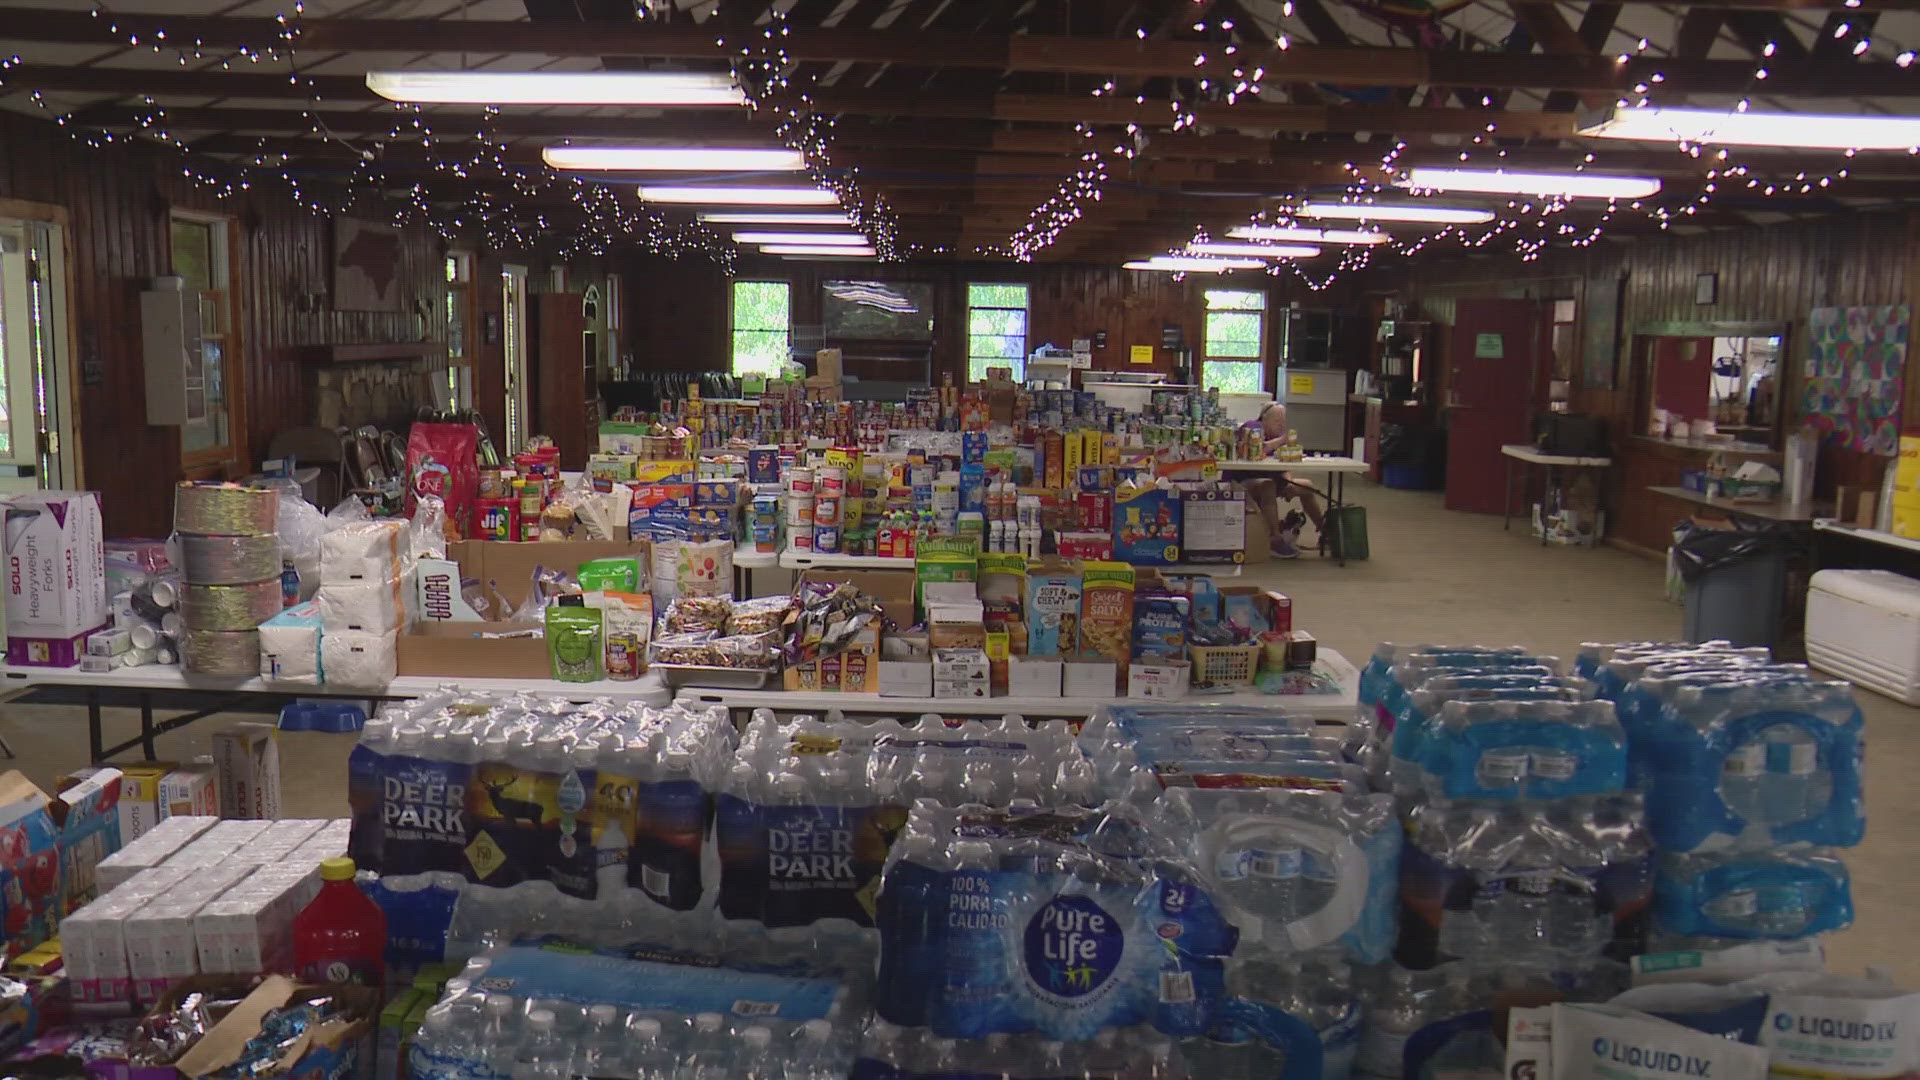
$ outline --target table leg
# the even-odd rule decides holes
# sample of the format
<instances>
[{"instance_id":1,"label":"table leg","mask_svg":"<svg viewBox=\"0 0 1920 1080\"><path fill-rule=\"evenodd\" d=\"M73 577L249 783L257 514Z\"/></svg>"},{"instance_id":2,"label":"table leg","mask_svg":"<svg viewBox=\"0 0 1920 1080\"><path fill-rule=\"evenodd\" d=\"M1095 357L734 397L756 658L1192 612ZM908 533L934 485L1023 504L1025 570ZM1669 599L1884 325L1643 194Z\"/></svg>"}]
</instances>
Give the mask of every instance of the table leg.
<instances>
[{"instance_id":1,"label":"table leg","mask_svg":"<svg viewBox=\"0 0 1920 1080\"><path fill-rule=\"evenodd\" d=\"M104 755L104 749L100 698L98 690L90 688L86 691L89 725L90 763L100 763Z\"/></svg>"},{"instance_id":2,"label":"table leg","mask_svg":"<svg viewBox=\"0 0 1920 1080\"><path fill-rule=\"evenodd\" d=\"M1503 531L1509 531L1512 511L1512 494L1514 471L1514 457L1505 457L1505 480L1503 488Z\"/></svg>"},{"instance_id":3,"label":"table leg","mask_svg":"<svg viewBox=\"0 0 1920 1080\"><path fill-rule=\"evenodd\" d=\"M145 760L151 762L157 760L156 748L154 741L156 733L154 727L151 695L143 691L140 696L141 716L141 742Z\"/></svg>"},{"instance_id":4,"label":"table leg","mask_svg":"<svg viewBox=\"0 0 1920 1080\"><path fill-rule=\"evenodd\" d=\"M1548 546L1547 510L1548 504L1548 492L1554 488L1555 482L1555 466L1550 464L1545 467L1545 479L1542 492L1540 543L1543 548Z\"/></svg>"}]
</instances>

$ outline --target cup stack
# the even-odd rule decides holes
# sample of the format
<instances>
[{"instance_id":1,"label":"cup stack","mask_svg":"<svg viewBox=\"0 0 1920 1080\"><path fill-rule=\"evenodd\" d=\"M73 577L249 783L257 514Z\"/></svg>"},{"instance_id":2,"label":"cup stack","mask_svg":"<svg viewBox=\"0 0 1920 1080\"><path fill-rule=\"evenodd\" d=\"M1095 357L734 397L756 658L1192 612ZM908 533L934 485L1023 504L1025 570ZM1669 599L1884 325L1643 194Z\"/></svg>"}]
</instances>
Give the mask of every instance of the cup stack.
<instances>
[{"instance_id":1,"label":"cup stack","mask_svg":"<svg viewBox=\"0 0 1920 1080\"><path fill-rule=\"evenodd\" d=\"M282 608L281 562L277 532L278 493L271 489L228 483L182 483L176 489L174 527L180 548L183 585L180 589L178 650L183 670L192 674L241 677L257 674L259 662L258 624L278 613ZM168 643L156 640L155 647L164 651Z\"/></svg>"}]
</instances>

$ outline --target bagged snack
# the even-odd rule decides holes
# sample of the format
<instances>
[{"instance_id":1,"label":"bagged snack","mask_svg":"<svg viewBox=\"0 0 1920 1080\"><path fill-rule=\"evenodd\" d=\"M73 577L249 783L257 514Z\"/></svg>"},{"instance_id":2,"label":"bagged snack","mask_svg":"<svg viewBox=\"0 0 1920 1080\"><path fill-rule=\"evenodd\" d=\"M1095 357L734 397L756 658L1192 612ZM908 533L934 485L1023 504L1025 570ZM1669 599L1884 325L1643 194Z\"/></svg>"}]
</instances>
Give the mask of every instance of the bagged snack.
<instances>
[{"instance_id":1,"label":"bagged snack","mask_svg":"<svg viewBox=\"0 0 1920 1080\"><path fill-rule=\"evenodd\" d=\"M645 665L645 651L651 635L653 619L653 598L648 594L607 590L591 594L586 598L589 606L599 608L603 614L604 662L606 678L625 681L638 678Z\"/></svg>"},{"instance_id":2,"label":"bagged snack","mask_svg":"<svg viewBox=\"0 0 1920 1080\"><path fill-rule=\"evenodd\" d=\"M682 595L670 602L663 619L664 629L669 633L716 632L726 629L732 610L731 598L727 596L702 596Z\"/></svg>"},{"instance_id":3,"label":"bagged snack","mask_svg":"<svg viewBox=\"0 0 1920 1080\"><path fill-rule=\"evenodd\" d=\"M780 630L795 607L794 597L788 595L780 595L733 602L726 624L726 629L733 634L759 634Z\"/></svg>"},{"instance_id":4,"label":"bagged snack","mask_svg":"<svg viewBox=\"0 0 1920 1080\"><path fill-rule=\"evenodd\" d=\"M732 553L735 544L729 539L700 542L683 542L678 545L673 562L676 595L715 596L730 592L733 575Z\"/></svg>"},{"instance_id":5,"label":"bagged snack","mask_svg":"<svg viewBox=\"0 0 1920 1080\"><path fill-rule=\"evenodd\" d=\"M561 596L545 613L546 637L552 677L560 681L579 682L597 681L603 677L603 613L602 609L585 607L580 596Z\"/></svg>"}]
</instances>

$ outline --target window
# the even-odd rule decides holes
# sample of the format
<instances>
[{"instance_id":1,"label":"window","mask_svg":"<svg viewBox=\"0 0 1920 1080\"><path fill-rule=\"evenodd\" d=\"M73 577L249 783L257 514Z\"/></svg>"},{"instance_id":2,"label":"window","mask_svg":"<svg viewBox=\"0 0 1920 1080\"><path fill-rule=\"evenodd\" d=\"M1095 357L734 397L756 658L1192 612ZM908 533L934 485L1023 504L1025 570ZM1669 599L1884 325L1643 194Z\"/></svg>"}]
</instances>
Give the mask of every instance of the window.
<instances>
[{"instance_id":1,"label":"window","mask_svg":"<svg viewBox=\"0 0 1920 1080\"><path fill-rule=\"evenodd\" d=\"M224 219L176 214L170 221L170 253L173 273L184 279L186 289L198 299L198 347L190 350L186 372L187 416L181 432L183 457L188 464L205 464L231 456L232 404L225 361L232 353L228 227Z\"/></svg>"},{"instance_id":2,"label":"window","mask_svg":"<svg viewBox=\"0 0 1920 1080\"><path fill-rule=\"evenodd\" d=\"M457 407L466 407L467 395L462 392L462 382L469 378L473 359L469 352L470 323L474 306L474 281L472 271L472 254L464 252L452 252L446 258L446 297L445 306L447 351L448 355L447 380L452 402Z\"/></svg>"},{"instance_id":3,"label":"window","mask_svg":"<svg viewBox=\"0 0 1920 1080\"><path fill-rule=\"evenodd\" d=\"M1204 386L1226 392L1260 393L1266 390L1264 350L1266 311L1266 294L1260 291L1209 289L1205 291L1203 379Z\"/></svg>"},{"instance_id":4,"label":"window","mask_svg":"<svg viewBox=\"0 0 1920 1080\"><path fill-rule=\"evenodd\" d=\"M1022 284L969 284L968 292L968 380L984 381L989 367L1010 367L1015 382L1024 380L1029 313L1029 286Z\"/></svg>"},{"instance_id":5,"label":"window","mask_svg":"<svg viewBox=\"0 0 1920 1080\"><path fill-rule=\"evenodd\" d=\"M732 286L732 370L735 375L773 374L790 359L790 284L786 282L756 281L735 281Z\"/></svg>"}]
</instances>

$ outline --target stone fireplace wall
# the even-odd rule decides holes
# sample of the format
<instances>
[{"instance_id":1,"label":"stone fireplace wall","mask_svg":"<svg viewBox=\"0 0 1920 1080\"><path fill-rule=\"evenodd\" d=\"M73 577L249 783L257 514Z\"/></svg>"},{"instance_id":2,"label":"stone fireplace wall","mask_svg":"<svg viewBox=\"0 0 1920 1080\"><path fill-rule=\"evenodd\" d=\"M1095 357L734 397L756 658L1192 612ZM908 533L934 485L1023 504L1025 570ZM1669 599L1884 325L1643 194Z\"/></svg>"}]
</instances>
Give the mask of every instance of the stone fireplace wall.
<instances>
[{"instance_id":1,"label":"stone fireplace wall","mask_svg":"<svg viewBox=\"0 0 1920 1080\"><path fill-rule=\"evenodd\" d=\"M317 369L314 423L324 428L374 426L404 433L422 405L435 405L445 399L444 373L423 360L353 364L337 364Z\"/></svg>"}]
</instances>

